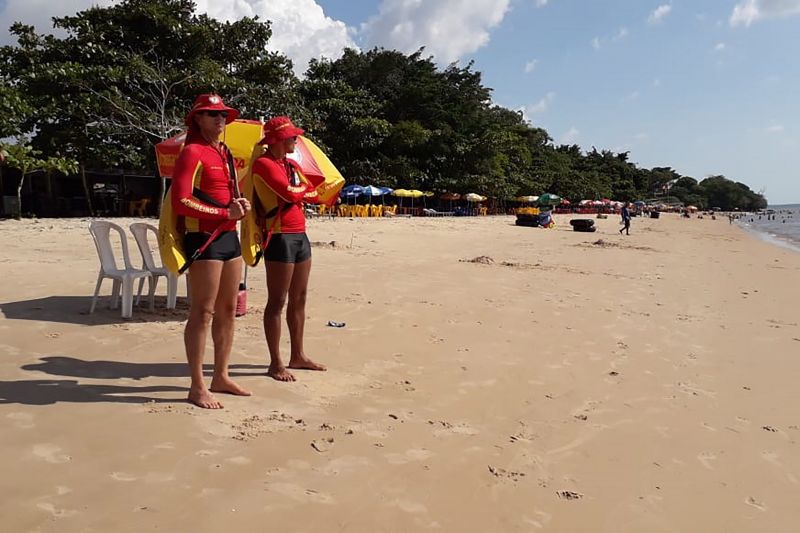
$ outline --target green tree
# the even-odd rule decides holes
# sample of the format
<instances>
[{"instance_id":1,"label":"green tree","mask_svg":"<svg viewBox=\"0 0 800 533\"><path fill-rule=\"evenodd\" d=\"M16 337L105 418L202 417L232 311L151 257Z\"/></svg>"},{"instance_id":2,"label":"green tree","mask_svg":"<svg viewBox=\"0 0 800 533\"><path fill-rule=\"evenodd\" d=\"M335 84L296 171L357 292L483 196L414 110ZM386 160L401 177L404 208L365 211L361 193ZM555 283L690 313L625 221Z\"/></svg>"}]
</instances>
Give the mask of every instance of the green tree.
<instances>
[{"instance_id":1,"label":"green tree","mask_svg":"<svg viewBox=\"0 0 800 533\"><path fill-rule=\"evenodd\" d=\"M56 157L43 157L41 152L26 144L24 139L19 138L15 144L5 145L4 150L6 154L5 161L7 165L20 171L20 176L17 188L17 209L16 218L21 220L22 210L22 198L21 193L25 179L29 174L36 171L70 173L74 173L78 167L75 162L64 158Z\"/></svg>"}]
</instances>

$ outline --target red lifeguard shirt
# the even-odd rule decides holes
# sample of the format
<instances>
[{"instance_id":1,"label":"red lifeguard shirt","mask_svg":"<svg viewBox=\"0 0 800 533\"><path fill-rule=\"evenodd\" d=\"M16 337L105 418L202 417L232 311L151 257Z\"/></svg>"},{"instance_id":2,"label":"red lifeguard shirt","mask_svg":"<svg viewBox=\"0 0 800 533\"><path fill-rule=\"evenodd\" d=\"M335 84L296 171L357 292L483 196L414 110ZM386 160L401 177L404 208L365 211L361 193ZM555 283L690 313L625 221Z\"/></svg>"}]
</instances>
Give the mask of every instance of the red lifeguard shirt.
<instances>
[{"instance_id":1,"label":"red lifeguard shirt","mask_svg":"<svg viewBox=\"0 0 800 533\"><path fill-rule=\"evenodd\" d=\"M252 167L252 175L254 180L260 180L267 186L268 194L264 197L260 195L259 200L265 213L270 213L274 208L278 208L277 220L267 220L267 229L271 229L273 233L304 233L306 229L306 224L302 203L318 203L318 196L314 186L301 182L295 171L296 163L286 158L279 160L274 159L271 155L266 154L256 159Z\"/></svg>"},{"instance_id":2,"label":"red lifeguard shirt","mask_svg":"<svg viewBox=\"0 0 800 533\"><path fill-rule=\"evenodd\" d=\"M198 189L206 196L223 206L228 206L233 198L233 191L224 150L221 146L216 148L204 140L196 140L185 145L176 162L172 186L172 206L176 213L184 217L184 224L187 232L212 232L223 223L222 231L232 231L236 229L236 221L228 219L228 207L216 207L194 196L194 189Z\"/></svg>"}]
</instances>

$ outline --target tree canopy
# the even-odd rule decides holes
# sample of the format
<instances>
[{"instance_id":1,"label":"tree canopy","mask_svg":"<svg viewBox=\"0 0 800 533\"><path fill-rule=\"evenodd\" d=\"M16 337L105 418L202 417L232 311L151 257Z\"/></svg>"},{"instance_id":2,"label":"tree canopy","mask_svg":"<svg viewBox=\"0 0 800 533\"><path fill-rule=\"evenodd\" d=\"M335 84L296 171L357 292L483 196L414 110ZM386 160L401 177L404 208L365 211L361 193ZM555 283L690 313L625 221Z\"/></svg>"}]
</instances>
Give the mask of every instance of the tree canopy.
<instances>
[{"instance_id":1,"label":"tree canopy","mask_svg":"<svg viewBox=\"0 0 800 533\"><path fill-rule=\"evenodd\" d=\"M663 195L700 207L753 209L766 206L766 200L744 185L718 175L699 181L668 168L644 169L629 161L630 154L595 149L585 153L576 145L556 145L546 130L528 124L520 113L493 104L492 92L472 63L441 68L422 49L410 54L378 48L366 51L347 49L338 60L313 60L302 80L293 75L291 60L266 48L271 37L270 23L253 17L225 23L195 12L195 4L189 0L126 0L109 7L97 7L52 20L60 35L39 34L33 27L17 23L10 26L18 44L0 47L0 138L22 136L46 156L79 162L80 168L155 171L153 144L183 129L182 119L197 93L217 92L249 119L288 114L324 147L348 180L377 185L438 191L473 192L500 198L551 192L572 200L610 198L629 201Z\"/></svg>"}]
</instances>

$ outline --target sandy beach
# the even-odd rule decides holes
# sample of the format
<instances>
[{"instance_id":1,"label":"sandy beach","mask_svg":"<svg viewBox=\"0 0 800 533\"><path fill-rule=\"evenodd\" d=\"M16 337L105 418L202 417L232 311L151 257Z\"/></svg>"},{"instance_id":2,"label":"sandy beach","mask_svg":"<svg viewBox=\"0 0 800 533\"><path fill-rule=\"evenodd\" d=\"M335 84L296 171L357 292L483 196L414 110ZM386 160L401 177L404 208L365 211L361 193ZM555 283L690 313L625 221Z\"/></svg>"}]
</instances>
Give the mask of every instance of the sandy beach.
<instances>
[{"instance_id":1,"label":"sandy beach","mask_svg":"<svg viewBox=\"0 0 800 533\"><path fill-rule=\"evenodd\" d=\"M223 397L224 411L205 411L189 405L182 333L186 316L185 283L180 281L178 310L166 311L162 279L155 313L144 302L127 321L108 308L109 280L95 314L87 314L99 266L86 219L0 221L0 421L0 512L6 532L138 531L291 531L402 532L406 531L721 532L795 531L800 520L800 387L800 254L763 243L724 219L634 218L631 237L619 236L617 217L598 221L599 233L575 233L561 214L553 231L513 226L513 217L311 220L308 235L315 244L306 333L308 354L331 367L327 373L298 373L297 383L279 383L265 377L267 354L260 321L266 289L262 267L249 272L248 315L238 319L232 359L236 378L255 393L251 398ZM329 319L347 323L341 330L325 326Z\"/></svg>"}]
</instances>

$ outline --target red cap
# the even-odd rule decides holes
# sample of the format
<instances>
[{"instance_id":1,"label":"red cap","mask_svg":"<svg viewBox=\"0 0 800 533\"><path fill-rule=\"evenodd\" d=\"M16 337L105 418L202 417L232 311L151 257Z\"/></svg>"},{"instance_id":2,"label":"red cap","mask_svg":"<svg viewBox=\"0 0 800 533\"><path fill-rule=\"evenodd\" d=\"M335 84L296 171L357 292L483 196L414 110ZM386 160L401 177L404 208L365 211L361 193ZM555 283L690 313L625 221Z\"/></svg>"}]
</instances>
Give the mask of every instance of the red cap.
<instances>
[{"instance_id":1,"label":"red cap","mask_svg":"<svg viewBox=\"0 0 800 533\"><path fill-rule=\"evenodd\" d=\"M239 115L238 110L229 107L224 104L221 97L215 94L201 94L196 99L192 108L185 118L185 122L187 126L192 126L194 116L197 112L209 110L224 111L228 113L226 120L226 124L233 122Z\"/></svg>"},{"instance_id":2,"label":"red cap","mask_svg":"<svg viewBox=\"0 0 800 533\"><path fill-rule=\"evenodd\" d=\"M298 136L303 134L304 130L295 126L287 116L279 116L271 119L265 124L263 129L264 137L261 142L264 144L275 144L287 138Z\"/></svg>"}]
</instances>

